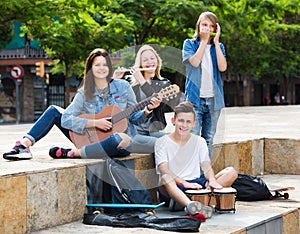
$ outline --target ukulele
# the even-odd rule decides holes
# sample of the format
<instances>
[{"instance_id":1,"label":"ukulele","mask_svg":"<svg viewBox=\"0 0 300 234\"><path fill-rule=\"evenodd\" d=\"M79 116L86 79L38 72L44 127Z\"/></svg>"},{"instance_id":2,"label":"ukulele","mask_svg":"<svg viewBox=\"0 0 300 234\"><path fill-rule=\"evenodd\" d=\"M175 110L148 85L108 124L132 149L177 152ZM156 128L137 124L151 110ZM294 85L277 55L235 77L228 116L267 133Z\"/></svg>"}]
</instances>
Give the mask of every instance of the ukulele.
<instances>
[{"instance_id":1,"label":"ukulele","mask_svg":"<svg viewBox=\"0 0 300 234\"><path fill-rule=\"evenodd\" d=\"M78 116L82 118L93 119L107 118L111 117L110 121L112 122L112 129L105 131L95 127L91 128L86 128L83 133L77 133L73 131L69 130L70 137L72 141L77 148L81 148L83 146L90 145L104 140L110 137L113 133L120 132L126 132L128 125L128 120L131 114L144 108L149 104L152 97L157 97L161 99L169 99L175 97L180 90L177 85L171 85L161 90L159 93L156 93L133 106L130 107L123 111L119 107L112 105L105 107L103 110L96 114L82 114Z\"/></svg>"}]
</instances>

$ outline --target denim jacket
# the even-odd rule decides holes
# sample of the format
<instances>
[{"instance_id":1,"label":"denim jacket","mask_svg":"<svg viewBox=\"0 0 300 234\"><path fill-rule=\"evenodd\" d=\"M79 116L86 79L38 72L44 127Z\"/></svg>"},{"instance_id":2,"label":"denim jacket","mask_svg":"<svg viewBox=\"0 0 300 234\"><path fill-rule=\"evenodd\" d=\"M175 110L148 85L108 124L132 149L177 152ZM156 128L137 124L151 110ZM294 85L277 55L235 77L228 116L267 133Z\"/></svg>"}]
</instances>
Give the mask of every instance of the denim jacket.
<instances>
[{"instance_id":1,"label":"denim jacket","mask_svg":"<svg viewBox=\"0 0 300 234\"><path fill-rule=\"evenodd\" d=\"M123 111L129 107L137 104L135 95L130 85L127 81L121 80L112 80L109 85L109 93L108 97L101 97L96 90L93 96L92 100L88 101L85 99L83 86L78 90L71 104L65 110L62 115L61 121L62 127L66 128L78 133L83 133L85 126L87 122L87 119L78 117L81 114L96 114L103 110L106 106L111 105L117 106ZM129 129L128 133L132 136L136 134L136 130L134 128L132 124L136 124L137 125L146 121L147 117L145 116L143 111L137 111L132 113L129 119Z\"/></svg>"},{"instance_id":2,"label":"denim jacket","mask_svg":"<svg viewBox=\"0 0 300 234\"><path fill-rule=\"evenodd\" d=\"M186 77L187 77L185 85L185 100L190 101L197 108L200 104L200 95L201 77L202 71L201 66L201 62L198 67L194 67L189 63L188 59L195 54L200 45L200 41L197 37L192 39L187 39L184 41L182 54L183 62L186 67ZM214 104L215 110L220 110L225 106L224 101L223 85L222 83L221 74L217 66L217 61L215 45L213 43L210 50L212 61L213 66L214 90ZM221 42L220 44L221 50L226 58L226 55L224 46Z\"/></svg>"}]
</instances>

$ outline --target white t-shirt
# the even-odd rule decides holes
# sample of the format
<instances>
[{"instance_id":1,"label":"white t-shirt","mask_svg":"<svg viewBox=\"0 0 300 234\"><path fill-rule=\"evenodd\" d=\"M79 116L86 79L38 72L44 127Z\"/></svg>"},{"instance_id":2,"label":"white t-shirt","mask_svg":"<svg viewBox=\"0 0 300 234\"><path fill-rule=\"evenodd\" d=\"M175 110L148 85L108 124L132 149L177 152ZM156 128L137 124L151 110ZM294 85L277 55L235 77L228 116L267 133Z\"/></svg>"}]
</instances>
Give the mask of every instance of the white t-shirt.
<instances>
[{"instance_id":1,"label":"white t-shirt","mask_svg":"<svg viewBox=\"0 0 300 234\"><path fill-rule=\"evenodd\" d=\"M184 145L180 145L176 143L167 135L157 139L155 146L155 160L156 164L157 174L160 174L157 168L159 164L163 162L167 162L169 170L170 170L179 177L185 180L190 180L201 177L200 165L205 161L210 161L207 144L204 138L200 136L192 134L190 139Z\"/></svg>"},{"instance_id":2,"label":"white t-shirt","mask_svg":"<svg viewBox=\"0 0 300 234\"><path fill-rule=\"evenodd\" d=\"M202 59L201 66L202 69L201 80L200 97L203 98L209 98L214 96L213 89L213 70L212 61L210 53L211 45L207 45Z\"/></svg>"}]
</instances>

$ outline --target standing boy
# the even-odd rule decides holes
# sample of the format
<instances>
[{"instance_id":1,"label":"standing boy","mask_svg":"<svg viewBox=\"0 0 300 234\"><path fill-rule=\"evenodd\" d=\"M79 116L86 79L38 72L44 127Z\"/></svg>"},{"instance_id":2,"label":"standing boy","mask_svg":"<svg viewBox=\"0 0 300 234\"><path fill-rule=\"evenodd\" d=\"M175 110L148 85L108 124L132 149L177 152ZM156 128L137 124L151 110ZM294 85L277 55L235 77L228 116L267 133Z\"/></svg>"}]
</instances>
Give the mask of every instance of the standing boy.
<instances>
[{"instance_id":1,"label":"standing boy","mask_svg":"<svg viewBox=\"0 0 300 234\"><path fill-rule=\"evenodd\" d=\"M216 15L211 12L203 12L199 17L196 26L194 37L191 39L187 39L184 41L182 54L183 58L183 62L186 67L185 101L190 101L195 107L197 124L193 130L193 133L200 135L205 139L208 145L210 160L212 157L212 149L213 139L216 131L218 120L220 116L221 110L225 106L224 101L223 84L220 73L226 71L227 67L225 48L223 44L219 40L221 33L221 28Z\"/></svg>"}]
</instances>

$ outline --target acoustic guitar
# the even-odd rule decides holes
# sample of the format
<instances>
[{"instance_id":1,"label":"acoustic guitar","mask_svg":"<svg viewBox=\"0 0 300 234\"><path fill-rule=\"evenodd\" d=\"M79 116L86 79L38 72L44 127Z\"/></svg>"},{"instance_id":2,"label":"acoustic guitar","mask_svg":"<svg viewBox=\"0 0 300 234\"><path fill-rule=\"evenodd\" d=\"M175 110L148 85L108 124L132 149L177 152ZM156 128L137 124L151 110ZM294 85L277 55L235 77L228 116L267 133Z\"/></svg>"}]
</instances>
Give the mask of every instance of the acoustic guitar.
<instances>
[{"instance_id":1,"label":"acoustic guitar","mask_svg":"<svg viewBox=\"0 0 300 234\"><path fill-rule=\"evenodd\" d=\"M78 116L82 118L93 119L107 118L111 117L110 121L112 122L112 129L105 131L95 127L93 128L86 128L83 133L77 133L70 130L69 133L72 141L77 148L88 145L96 143L104 140L110 137L113 133L120 132L126 132L128 125L128 120L131 114L144 108L149 104L152 97L157 97L161 99L170 99L176 96L180 90L177 85L171 85L161 90L159 93L158 93L151 96L143 100L135 105L130 107L123 111L119 107L112 105L105 107L103 110L96 114L83 114Z\"/></svg>"}]
</instances>

